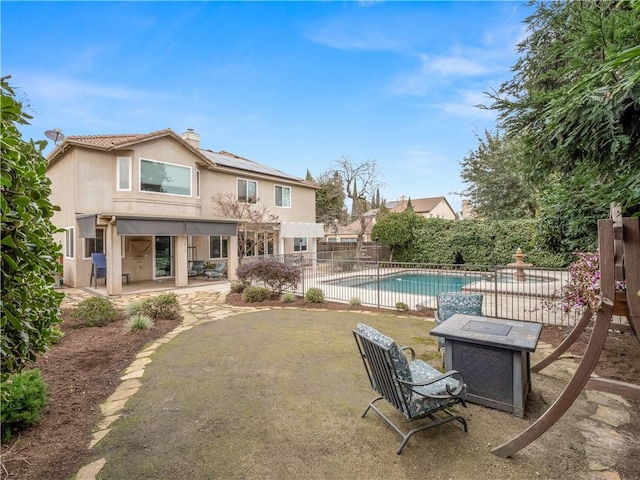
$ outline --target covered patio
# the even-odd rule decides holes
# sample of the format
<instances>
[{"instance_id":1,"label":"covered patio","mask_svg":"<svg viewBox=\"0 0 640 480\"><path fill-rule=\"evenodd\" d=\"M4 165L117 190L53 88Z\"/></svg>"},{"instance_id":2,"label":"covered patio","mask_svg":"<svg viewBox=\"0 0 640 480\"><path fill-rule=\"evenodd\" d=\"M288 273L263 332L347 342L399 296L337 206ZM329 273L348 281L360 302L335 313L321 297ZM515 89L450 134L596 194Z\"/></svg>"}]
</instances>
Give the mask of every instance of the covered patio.
<instances>
[{"instance_id":1,"label":"covered patio","mask_svg":"<svg viewBox=\"0 0 640 480\"><path fill-rule=\"evenodd\" d=\"M185 218L154 218L142 216L125 216L110 214L96 213L76 215L80 239L85 241L83 256L73 261L65 259L65 283L82 288L88 288L105 295L117 295L135 292L139 290L150 291L187 287L210 281L203 278L189 276L189 268L194 260L210 261L209 243L211 238L224 238L227 257L218 259L226 263L227 277L234 274L237 264L237 221ZM87 257L87 244L106 255L106 279L92 283L92 262ZM90 240L100 238L100 243Z\"/></svg>"}]
</instances>

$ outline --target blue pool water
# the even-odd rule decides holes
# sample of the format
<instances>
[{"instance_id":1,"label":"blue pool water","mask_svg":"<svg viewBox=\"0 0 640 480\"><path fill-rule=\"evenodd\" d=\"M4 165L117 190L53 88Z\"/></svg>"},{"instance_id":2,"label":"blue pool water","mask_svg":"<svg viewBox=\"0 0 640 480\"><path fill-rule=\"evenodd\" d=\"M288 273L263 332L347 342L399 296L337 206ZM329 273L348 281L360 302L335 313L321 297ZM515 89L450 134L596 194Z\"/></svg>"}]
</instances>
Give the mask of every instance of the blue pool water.
<instances>
[{"instance_id":1,"label":"blue pool water","mask_svg":"<svg viewBox=\"0 0 640 480\"><path fill-rule=\"evenodd\" d=\"M449 275L427 274L412 273L410 274L401 274L382 277L378 280L374 277L353 277L326 282L329 285L352 287L370 290L376 290L379 285L380 290L405 293L425 295L435 295L439 293L454 292L460 292L463 287L468 284L482 279L481 275Z\"/></svg>"}]
</instances>

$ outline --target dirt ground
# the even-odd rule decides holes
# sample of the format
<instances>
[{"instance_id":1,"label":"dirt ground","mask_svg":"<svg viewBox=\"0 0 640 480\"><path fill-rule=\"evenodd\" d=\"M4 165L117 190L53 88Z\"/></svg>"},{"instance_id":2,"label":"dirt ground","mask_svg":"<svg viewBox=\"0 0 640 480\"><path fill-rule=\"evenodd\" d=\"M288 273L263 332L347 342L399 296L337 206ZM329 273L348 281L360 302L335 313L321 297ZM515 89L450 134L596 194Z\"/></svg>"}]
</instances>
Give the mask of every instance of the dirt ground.
<instances>
[{"instance_id":1,"label":"dirt ground","mask_svg":"<svg viewBox=\"0 0 640 480\"><path fill-rule=\"evenodd\" d=\"M157 322L152 330L135 334L123 332L122 321L105 327L79 328L67 319L62 326L64 338L36 363L42 371L50 393L49 405L40 424L23 432L2 447L3 478L38 479L70 479L89 458L87 449L92 429L99 419L99 405L115 390L122 372L145 345L174 328L177 322L167 321ZM610 333L596 371L601 376L640 384L640 343L630 334ZM636 452L619 462L615 467L624 479L640 478ZM299 300L287 306L333 310L379 311L375 308L353 307L335 303L309 304ZM558 327L548 326L543 329L541 340L555 346L560 343L568 331ZM636 401L631 423L621 427L627 432L640 432L640 405ZM571 350L578 360L586 345L587 335L583 335ZM536 408L535 394L532 398L534 415L542 413L546 403L542 398ZM243 305L239 295L230 294L227 300L228 304ZM430 316L430 312L409 312L410 315ZM274 301L273 306L283 307L282 303ZM407 315L400 312L390 312L399 315Z\"/></svg>"}]
</instances>

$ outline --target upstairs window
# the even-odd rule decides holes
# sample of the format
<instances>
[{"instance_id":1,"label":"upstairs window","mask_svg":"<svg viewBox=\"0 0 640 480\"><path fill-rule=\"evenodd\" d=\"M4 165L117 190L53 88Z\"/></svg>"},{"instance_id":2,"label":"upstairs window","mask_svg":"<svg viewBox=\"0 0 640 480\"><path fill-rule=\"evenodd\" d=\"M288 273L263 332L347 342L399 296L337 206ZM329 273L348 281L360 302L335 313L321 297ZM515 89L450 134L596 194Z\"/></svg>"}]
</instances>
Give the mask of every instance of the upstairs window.
<instances>
[{"instance_id":1,"label":"upstairs window","mask_svg":"<svg viewBox=\"0 0 640 480\"><path fill-rule=\"evenodd\" d=\"M140 191L169 194L170 195L191 196L192 171L190 167L145 159L140 158Z\"/></svg>"},{"instance_id":2,"label":"upstairs window","mask_svg":"<svg viewBox=\"0 0 640 480\"><path fill-rule=\"evenodd\" d=\"M132 175L132 164L131 157L117 157L117 191L131 191Z\"/></svg>"},{"instance_id":3,"label":"upstairs window","mask_svg":"<svg viewBox=\"0 0 640 480\"><path fill-rule=\"evenodd\" d=\"M196 187L195 185L196 193L196 198L200 198L200 185L201 179L200 170L197 170L196 168Z\"/></svg>"},{"instance_id":4,"label":"upstairs window","mask_svg":"<svg viewBox=\"0 0 640 480\"><path fill-rule=\"evenodd\" d=\"M282 207L291 208L291 188L283 186L275 185L275 207Z\"/></svg>"},{"instance_id":5,"label":"upstairs window","mask_svg":"<svg viewBox=\"0 0 640 480\"><path fill-rule=\"evenodd\" d=\"M249 180L242 179L238 179L237 183L238 191L237 197L238 201L253 204L257 204L257 182Z\"/></svg>"}]
</instances>

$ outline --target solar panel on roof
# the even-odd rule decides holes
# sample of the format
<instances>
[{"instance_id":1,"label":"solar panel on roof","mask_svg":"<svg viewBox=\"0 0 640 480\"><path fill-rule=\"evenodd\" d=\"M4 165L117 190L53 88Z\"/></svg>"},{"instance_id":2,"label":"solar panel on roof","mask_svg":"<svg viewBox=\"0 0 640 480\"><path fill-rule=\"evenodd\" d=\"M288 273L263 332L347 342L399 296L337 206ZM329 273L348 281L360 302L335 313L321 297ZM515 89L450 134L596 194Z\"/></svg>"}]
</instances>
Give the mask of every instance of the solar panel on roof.
<instances>
[{"instance_id":1,"label":"solar panel on roof","mask_svg":"<svg viewBox=\"0 0 640 480\"><path fill-rule=\"evenodd\" d=\"M214 152L203 150L201 151L216 164L239 169L256 173L260 173L284 178L297 181L302 181L299 177L294 176L278 170L249 160L236 157L232 157Z\"/></svg>"}]
</instances>

